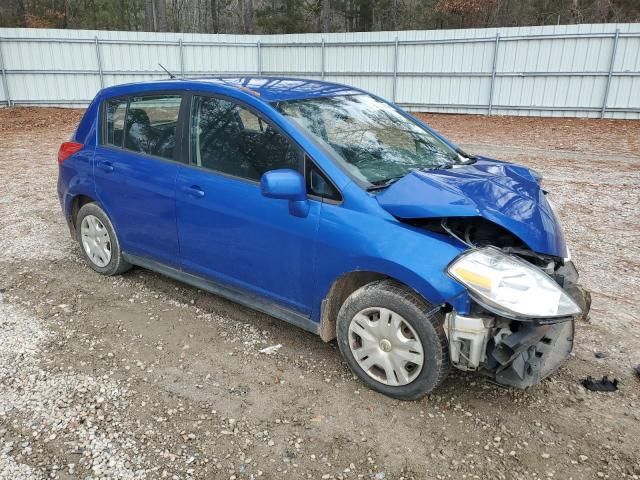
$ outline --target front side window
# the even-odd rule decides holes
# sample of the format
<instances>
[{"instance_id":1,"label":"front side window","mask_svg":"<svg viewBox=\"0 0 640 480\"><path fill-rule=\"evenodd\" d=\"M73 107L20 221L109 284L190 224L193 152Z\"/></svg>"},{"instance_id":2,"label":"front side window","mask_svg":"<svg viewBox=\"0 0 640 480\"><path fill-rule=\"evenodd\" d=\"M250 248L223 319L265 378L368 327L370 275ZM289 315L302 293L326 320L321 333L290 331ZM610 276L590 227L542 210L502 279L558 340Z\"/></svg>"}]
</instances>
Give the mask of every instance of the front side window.
<instances>
[{"instance_id":1,"label":"front side window","mask_svg":"<svg viewBox=\"0 0 640 480\"><path fill-rule=\"evenodd\" d=\"M249 110L233 102L217 98L196 96L193 100L190 139L191 137L191 164L242 178L258 181L265 172L276 169L290 169L299 170L301 151L267 122Z\"/></svg>"},{"instance_id":2,"label":"front side window","mask_svg":"<svg viewBox=\"0 0 640 480\"><path fill-rule=\"evenodd\" d=\"M134 97L130 99L126 117L126 130L124 146L127 149L172 160L174 156L176 133L181 97L177 95L161 95L157 96Z\"/></svg>"},{"instance_id":3,"label":"front side window","mask_svg":"<svg viewBox=\"0 0 640 480\"><path fill-rule=\"evenodd\" d=\"M276 106L283 114L302 127L318 141L334 153L345 169L354 177L364 182L374 185L379 185L401 177L412 171L437 168L460 162L457 152L430 132L406 117L393 107L366 94L314 98L292 101L280 102Z\"/></svg>"}]
</instances>

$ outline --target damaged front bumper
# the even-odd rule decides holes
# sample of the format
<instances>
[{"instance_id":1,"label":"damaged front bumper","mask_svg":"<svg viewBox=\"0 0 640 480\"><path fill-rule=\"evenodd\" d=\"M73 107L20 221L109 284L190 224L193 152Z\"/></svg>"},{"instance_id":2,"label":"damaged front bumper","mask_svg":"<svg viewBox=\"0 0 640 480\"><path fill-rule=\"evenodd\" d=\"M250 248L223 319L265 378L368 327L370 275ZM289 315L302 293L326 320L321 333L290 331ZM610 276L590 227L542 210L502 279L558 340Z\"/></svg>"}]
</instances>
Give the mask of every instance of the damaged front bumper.
<instances>
[{"instance_id":1,"label":"damaged front bumper","mask_svg":"<svg viewBox=\"0 0 640 480\"><path fill-rule=\"evenodd\" d=\"M518 388L525 388L536 384L557 370L569 356L573 348L576 318L550 319L512 320L484 312L471 315L460 315L451 310L446 316L444 328L448 338L451 362L457 368L463 370L479 371L492 377L497 383ZM575 288L575 296L585 291L579 288ZM584 306L585 300L576 299ZM583 311L584 317L589 312Z\"/></svg>"},{"instance_id":2,"label":"damaged front bumper","mask_svg":"<svg viewBox=\"0 0 640 480\"><path fill-rule=\"evenodd\" d=\"M575 327L575 320L571 319L559 323L543 325L527 324L522 324L518 331L504 338L489 354L488 370L495 374L495 379L498 383L519 388L525 388L536 384L557 370L564 360L568 358L573 348Z\"/></svg>"}]
</instances>

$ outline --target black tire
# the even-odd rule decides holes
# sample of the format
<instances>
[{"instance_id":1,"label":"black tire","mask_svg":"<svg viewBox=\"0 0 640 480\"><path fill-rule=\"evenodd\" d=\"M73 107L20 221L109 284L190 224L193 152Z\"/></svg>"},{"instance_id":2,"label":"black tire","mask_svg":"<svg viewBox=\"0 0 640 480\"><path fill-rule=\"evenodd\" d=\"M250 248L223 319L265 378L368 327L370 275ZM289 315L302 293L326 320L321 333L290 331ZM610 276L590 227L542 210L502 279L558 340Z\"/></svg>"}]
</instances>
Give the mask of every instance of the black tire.
<instances>
[{"instance_id":1,"label":"black tire","mask_svg":"<svg viewBox=\"0 0 640 480\"><path fill-rule=\"evenodd\" d=\"M77 215L75 228L76 230L76 238L80 246L83 255L88 265L95 271L106 276L118 275L124 273L132 267L123 257L117 235L112 223L107 215L101 207L94 203L88 203L81 207ZM96 264L87 253L83 244L81 229L82 222L88 215L92 215L96 217L105 228L109 236L111 257L108 263L103 266Z\"/></svg>"},{"instance_id":2,"label":"black tire","mask_svg":"<svg viewBox=\"0 0 640 480\"><path fill-rule=\"evenodd\" d=\"M450 367L447 339L443 327L444 317L441 311L428 318L427 313L432 310L432 306L414 292L395 281L386 279L367 284L350 295L339 310L337 321L337 338L339 349L352 372L370 388L393 398L401 400L416 400L433 391L448 375ZM424 357L422 369L416 377L409 384L398 386L391 386L374 379L359 365L350 348L349 327L355 316L361 311L374 307L390 309L400 315L414 329L423 348Z\"/></svg>"}]
</instances>

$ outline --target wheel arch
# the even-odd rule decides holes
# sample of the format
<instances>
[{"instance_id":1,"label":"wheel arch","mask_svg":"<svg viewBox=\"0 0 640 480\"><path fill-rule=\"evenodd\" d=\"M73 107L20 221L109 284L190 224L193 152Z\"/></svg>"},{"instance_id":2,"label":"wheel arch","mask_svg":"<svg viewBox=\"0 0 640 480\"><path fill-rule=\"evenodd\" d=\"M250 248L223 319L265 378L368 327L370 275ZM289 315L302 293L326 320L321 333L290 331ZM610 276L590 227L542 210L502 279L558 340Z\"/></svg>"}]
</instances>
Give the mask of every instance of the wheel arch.
<instances>
[{"instance_id":1,"label":"wheel arch","mask_svg":"<svg viewBox=\"0 0 640 480\"><path fill-rule=\"evenodd\" d=\"M96 199L90 196L83 193L79 193L75 195L70 199L68 210L67 220L72 237L75 238L76 236L76 221L79 210L85 205L89 203L98 203Z\"/></svg>"},{"instance_id":2,"label":"wheel arch","mask_svg":"<svg viewBox=\"0 0 640 480\"><path fill-rule=\"evenodd\" d=\"M395 275L376 270L352 270L341 275L333 281L321 303L320 314L319 335L323 341L327 342L336 338L336 323L339 310L349 296L358 289L370 283L378 280L389 279L414 292L421 298L430 304L438 304L442 302L442 298L432 285L425 281L418 282L406 275Z\"/></svg>"},{"instance_id":3,"label":"wheel arch","mask_svg":"<svg viewBox=\"0 0 640 480\"><path fill-rule=\"evenodd\" d=\"M321 308L319 331L319 335L323 341L328 342L336 338L336 322L338 313L347 298L355 291L365 285L374 281L388 278L388 276L378 272L356 270L343 274L334 281L330 287L327 294L322 301Z\"/></svg>"}]
</instances>

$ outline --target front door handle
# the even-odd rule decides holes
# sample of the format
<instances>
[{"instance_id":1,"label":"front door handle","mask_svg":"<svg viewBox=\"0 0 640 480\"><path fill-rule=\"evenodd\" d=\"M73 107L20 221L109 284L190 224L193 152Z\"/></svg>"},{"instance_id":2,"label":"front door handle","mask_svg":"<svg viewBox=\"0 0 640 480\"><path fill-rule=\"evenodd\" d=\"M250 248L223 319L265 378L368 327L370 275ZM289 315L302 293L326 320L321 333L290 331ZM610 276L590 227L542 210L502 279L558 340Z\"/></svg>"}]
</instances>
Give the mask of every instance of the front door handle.
<instances>
[{"instance_id":1,"label":"front door handle","mask_svg":"<svg viewBox=\"0 0 640 480\"><path fill-rule=\"evenodd\" d=\"M114 168L112 163L107 161L102 161L104 162L99 162L99 165L102 170L107 173L110 173L114 171Z\"/></svg>"},{"instance_id":2,"label":"front door handle","mask_svg":"<svg viewBox=\"0 0 640 480\"><path fill-rule=\"evenodd\" d=\"M199 186L196 185L188 187L183 187L183 191L188 194L197 198L201 198L205 196L205 193Z\"/></svg>"}]
</instances>

